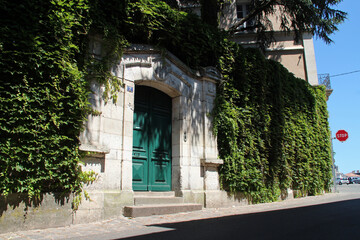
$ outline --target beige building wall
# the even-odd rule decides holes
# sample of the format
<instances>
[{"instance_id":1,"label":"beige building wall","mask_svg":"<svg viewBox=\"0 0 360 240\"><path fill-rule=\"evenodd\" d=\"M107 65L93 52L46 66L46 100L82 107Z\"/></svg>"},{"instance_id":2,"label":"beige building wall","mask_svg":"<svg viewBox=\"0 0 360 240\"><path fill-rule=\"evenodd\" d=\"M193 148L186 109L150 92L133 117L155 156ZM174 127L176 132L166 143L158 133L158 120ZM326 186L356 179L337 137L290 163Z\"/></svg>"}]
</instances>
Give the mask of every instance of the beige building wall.
<instances>
[{"instance_id":1,"label":"beige building wall","mask_svg":"<svg viewBox=\"0 0 360 240\"><path fill-rule=\"evenodd\" d=\"M284 33L280 28L280 20L281 16L275 14L269 17L273 25L274 37L276 41L269 46L264 53L267 58L278 61L297 77L304 79L312 85L318 85L318 81L314 48L312 34L303 34L302 38L298 42L294 41L294 35L290 33ZM238 4L247 4L251 2L247 0L232 0L226 3L225 3L223 11L220 17L220 28L228 29L240 20L237 19L236 6ZM237 33L233 39L236 42L245 47L258 47L256 40L256 33L247 31L242 33Z\"/></svg>"}]
</instances>

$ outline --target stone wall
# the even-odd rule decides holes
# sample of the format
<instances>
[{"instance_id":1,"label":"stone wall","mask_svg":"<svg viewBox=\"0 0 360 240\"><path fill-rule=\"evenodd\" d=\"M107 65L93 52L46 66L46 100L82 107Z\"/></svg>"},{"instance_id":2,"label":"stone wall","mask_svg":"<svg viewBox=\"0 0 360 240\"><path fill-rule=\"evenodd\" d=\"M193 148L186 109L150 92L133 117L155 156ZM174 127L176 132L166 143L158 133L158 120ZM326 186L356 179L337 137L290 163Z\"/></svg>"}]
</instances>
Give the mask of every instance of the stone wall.
<instances>
[{"instance_id":1,"label":"stone wall","mask_svg":"<svg viewBox=\"0 0 360 240\"><path fill-rule=\"evenodd\" d=\"M30 229L37 229L51 227L67 226L73 223L73 213L71 207L72 200L71 196L64 197L47 194L42 195L38 201L29 201L26 195L22 194L11 194L5 198L6 197L0 197L0 233Z\"/></svg>"},{"instance_id":2,"label":"stone wall","mask_svg":"<svg viewBox=\"0 0 360 240\"><path fill-rule=\"evenodd\" d=\"M134 100L137 85L143 85L155 88L163 92L172 98L172 190L179 196L183 196L186 201L205 204L204 190L219 190L217 168L221 161L217 159L217 149L216 140L212 133L210 113L213 107L216 91L216 81L220 80L220 77L215 69L210 67L197 71L192 70L170 53L164 54L149 46L139 45L132 45L124 54L120 62L113 67L113 74L123 80L124 85L115 104L111 101L105 102L102 97L104 89L95 82L91 86L93 93L91 97L91 102L95 110L101 114L94 116L90 116L85 130L81 136L81 150L93 152L93 155L84 160L84 170L93 170L99 174L99 180L91 186L88 190L132 191L132 139ZM98 44L93 44L92 53L101 57L101 49ZM216 160L211 163L211 169L207 165L207 161ZM204 181L205 174L208 180Z\"/></svg>"}]
</instances>

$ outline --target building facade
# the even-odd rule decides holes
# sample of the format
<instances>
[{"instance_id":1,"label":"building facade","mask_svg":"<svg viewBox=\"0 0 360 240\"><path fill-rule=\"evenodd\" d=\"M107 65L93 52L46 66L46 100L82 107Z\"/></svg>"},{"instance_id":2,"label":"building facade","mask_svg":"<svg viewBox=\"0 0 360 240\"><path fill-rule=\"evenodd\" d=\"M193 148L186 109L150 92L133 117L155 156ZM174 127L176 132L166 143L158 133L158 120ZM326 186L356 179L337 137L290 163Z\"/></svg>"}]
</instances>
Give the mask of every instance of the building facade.
<instances>
[{"instance_id":1,"label":"building facade","mask_svg":"<svg viewBox=\"0 0 360 240\"><path fill-rule=\"evenodd\" d=\"M172 191L186 203L196 203L209 207L220 206L219 196L220 190L217 167L223 162L218 157L216 139L212 133L210 114L213 107L216 91L216 82L220 80L220 76L214 68L207 68L197 72L189 68L169 52L165 56L150 46L140 45L135 45L126 50L120 62L113 69L113 74L122 79L124 85L115 103L110 100L106 102L103 97L105 87L98 85L94 80L92 87L91 103L94 109L101 114L95 116L89 115L85 130L82 134L80 150L91 153L84 160L83 170L94 170L98 175L99 179L86 190L98 200L98 213L100 217L104 210L104 202L111 201L105 198L116 199L112 204L112 210L117 209L119 215L125 205L134 205L134 192L157 192ZM93 40L91 52L95 55L101 55L101 43ZM78 214L86 213L88 208L86 204L78 210ZM96 200L89 204L95 205Z\"/></svg>"},{"instance_id":2,"label":"building facade","mask_svg":"<svg viewBox=\"0 0 360 240\"><path fill-rule=\"evenodd\" d=\"M212 67L204 68L200 71L192 70L169 52L162 52L150 46L142 45L131 45L124 53L120 61L113 66L112 74L124 82L116 102L104 98L105 88L94 80L91 85L90 103L97 114L89 115L83 132L80 137L80 150L88 153L84 159L82 168L85 172L91 170L98 174L98 179L86 188L92 201L83 201L76 213L72 212L69 202L61 209L56 205L43 206L41 221L36 213L40 211L36 208L30 209L26 222L10 217L21 214L20 210L8 211L7 219L12 219L17 224L9 224L3 231L13 231L15 227L25 229L47 226L60 226L101 220L121 215L126 207L135 205L136 193L171 192L184 203L192 203L207 207L231 206L247 204L247 200L239 195L230 195L220 189L218 169L223 162L218 156L216 139L212 132L211 111L214 105L217 82L221 80L220 74ZM294 42L293 36L284 34L276 25L276 18L274 15L275 41L266 51L267 58L279 61L292 73L314 85L318 85L314 48L311 35L305 34L300 42ZM220 26L226 29L248 13L249 7L247 1L233 0L225 6ZM255 35L252 31L235 35L233 40L245 47L256 47ZM90 44L90 54L96 58L102 56L102 40L94 37ZM195 3L189 7L199 14L199 6ZM57 216L53 221L48 221L50 213ZM43 202L57 202L48 195L49 200Z\"/></svg>"},{"instance_id":3,"label":"building facade","mask_svg":"<svg viewBox=\"0 0 360 240\"><path fill-rule=\"evenodd\" d=\"M297 77L303 79L313 85L319 85L318 79L313 41L313 37L310 33L303 34L302 38L298 41L294 41L294 34L284 32L280 28L279 16L275 14L269 17L269 18L273 26L273 36L275 40L269 47L265 49L265 56L268 58L279 62ZM249 0L233 0L225 3L222 14L220 16L220 28L228 29L239 21L248 14L251 9L250 2ZM233 40L244 47L258 47L256 39L256 32L250 29L235 34ZM252 21L245 22L242 27L247 29L256 23L253 19Z\"/></svg>"},{"instance_id":4,"label":"building facade","mask_svg":"<svg viewBox=\"0 0 360 240\"><path fill-rule=\"evenodd\" d=\"M119 214L123 208L135 204L135 197L138 192L174 192L175 196L182 198L184 203L196 203L206 207L214 207L241 204L246 204L246 200L238 196L230 196L224 191L220 191L218 169L223 160L218 159L216 140L212 133L210 113L213 107L216 93L216 83L222 78L213 67L194 72L169 52L164 55L150 46L135 45L126 50L120 62L113 67L112 74L123 81L124 85L116 103L103 100L104 87L93 82L91 102L95 110L101 114L89 117L85 130L81 136L81 150L92 153L84 161L83 170L92 170L99 174L99 179L87 189L98 200L97 212L99 219L106 211L107 204ZM274 36L276 40L265 52L266 57L281 62L291 73L313 85L318 85L314 48L311 34L304 34L301 40L297 42L293 40L293 35L285 34L280 28L275 15L273 16ZM250 9L248 1L234 0L225 4L219 27L227 29L247 14ZM246 31L235 35L233 40L245 47L257 47L255 32ZM101 56L101 40L92 40L91 53L95 56ZM192 3L181 7L199 14L199 5ZM87 214L89 207L85 202L77 214ZM94 206L96 201L89 204Z\"/></svg>"}]
</instances>

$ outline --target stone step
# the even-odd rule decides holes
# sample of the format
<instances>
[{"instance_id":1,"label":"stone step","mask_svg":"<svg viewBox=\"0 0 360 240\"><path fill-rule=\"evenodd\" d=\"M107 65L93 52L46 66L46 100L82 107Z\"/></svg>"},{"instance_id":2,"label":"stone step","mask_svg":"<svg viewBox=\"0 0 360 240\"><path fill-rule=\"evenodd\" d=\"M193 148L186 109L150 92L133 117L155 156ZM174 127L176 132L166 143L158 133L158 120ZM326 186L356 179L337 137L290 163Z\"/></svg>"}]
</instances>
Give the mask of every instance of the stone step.
<instances>
[{"instance_id":1,"label":"stone step","mask_svg":"<svg viewBox=\"0 0 360 240\"><path fill-rule=\"evenodd\" d=\"M124 207L124 216L127 217L139 217L155 215L160 215L176 213L183 212L195 211L203 209L201 204L187 204L183 203L181 204L162 204L138 206L128 206Z\"/></svg>"},{"instance_id":2,"label":"stone step","mask_svg":"<svg viewBox=\"0 0 360 240\"><path fill-rule=\"evenodd\" d=\"M164 204L178 204L183 203L183 198L179 197L171 197L153 196L135 196L134 199L134 205L137 206L145 205Z\"/></svg>"},{"instance_id":3,"label":"stone step","mask_svg":"<svg viewBox=\"0 0 360 240\"><path fill-rule=\"evenodd\" d=\"M142 191L134 191L134 197L175 197L175 193L174 191L158 192Z\"/></svg>"}]
</instances>

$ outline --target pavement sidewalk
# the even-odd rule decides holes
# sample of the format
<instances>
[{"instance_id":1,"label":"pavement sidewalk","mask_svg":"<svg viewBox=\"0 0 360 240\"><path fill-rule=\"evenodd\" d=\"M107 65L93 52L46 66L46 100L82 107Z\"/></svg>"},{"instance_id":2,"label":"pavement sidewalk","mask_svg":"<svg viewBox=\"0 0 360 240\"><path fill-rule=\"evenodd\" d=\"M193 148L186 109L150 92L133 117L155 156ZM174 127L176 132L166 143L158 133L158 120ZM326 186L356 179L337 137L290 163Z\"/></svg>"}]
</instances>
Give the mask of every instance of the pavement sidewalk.
<instances>
[{"instance_id":1,"label":"pavement sidewalk","mask_svg":"<svg viewBox=\"0 0 360 240\"><path fill-rule=\"evenodd\" d=\"M278 202L235 207L223 208L212 208L199 211L156 216L133 218L128 218L121 216L117 218L93 223L73 225L65 227L41 229L37 230L22 231L0 234L0 240L15 239L75 239L98 240L119 239L133 236L137 236L152 233L173 230L168 228L153 226L159 224L200 220L200 219L217 218L234 215L247 214L259 212L274 211L284 209L315 205L360 198L360 193L350 192L352 193L331 193L317 196L294 199Z\"/></svg>"}]
</instances>

